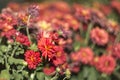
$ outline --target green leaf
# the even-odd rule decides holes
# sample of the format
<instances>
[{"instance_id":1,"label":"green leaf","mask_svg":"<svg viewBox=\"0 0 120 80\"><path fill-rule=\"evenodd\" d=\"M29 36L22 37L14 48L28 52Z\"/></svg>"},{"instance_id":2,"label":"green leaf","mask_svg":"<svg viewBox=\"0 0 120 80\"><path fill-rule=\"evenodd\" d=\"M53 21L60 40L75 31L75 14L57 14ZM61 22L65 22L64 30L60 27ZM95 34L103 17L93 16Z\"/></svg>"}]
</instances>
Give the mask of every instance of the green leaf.
<instances>
[{"instance_id":1,"label":"green leaf","mask_svg":"<svg viewBox=\"0 0 120 80\"><path fill-rule=\"evenodd\" d=\"M0 75L0 79L10 80L10 75L8 70L2 70Z\"/></svg>"},{"instance_id":2,"label":"green leaf","mask_svg":"<svg viewBox=\"0 0 120 80\"><path fill-rule=\"evenodd\" d=\"M10 56L8 60L10 64L17 64L15 65L19 64L23 64L22 65L26 62L22 59L16 59L12 57L11 58Z\"/></svg>"},{"instance_id":3,"label":"green leaf","mask_svg":"<svg viewBox=\"0 0 120 80\"><path fill-rule=\"evenodd\" d=\"M28 48L35 51L39 50L38 49L36 44L33 44Z\"/></svg>"},{"instance_id":4,"label":"green leaf","mask_svg":"<svg viewBox=\"0 0 120 80\"><path fill-rule=\"evenodd\" d=\"M78 75L78 80L84 80L83 71L80 71Z\"/></svg>"},{"instance_id":5,"label":"green leaf","mask_svg":"<svg viewBox=\"0 0 120 80\"><path fill-rule=\"evenodd\" d=\"M45 76L45 80L50 80L52 78L49 76Z\"/></svg>"},{"instance_id":6,"label":"green leaf","mask_svg":"<svg viewBox=\"0 0 120 80\"><path fill-rule=\"evenodd\" d=\"M0 46L0 51L2 52L6 52L7 50L7 46L3 45Z\"/></svg>"},{"instance_id":7,"label":"green leaf","mask_svg":"<svg viewBox=\"0 0 120 80\"><path fill-rule=\"evenodd\" d=\"M4 64L4 58L0 56L0 63Z\"/></svg>"},{"instance_id":8,"label":"green leaf","mask_svg":"<svg viewBox=\"0 0 120 80\"><path fill-rule=\"evenodd\" d=\"M97 80L98 74L96 70L94 69L96 68L91 67L89 71L88 80Z\"/></svg>"},{"instance_id":9,"label":"green leaf","mask_svg":"<svg viewBox=\"0 0 120 80\"><path fill-rule=\"evenodd\" d=\"M17 80L23 80L23 78L22 74L14 73L13 76L14 74L14 79Z\"/></svg>"},{"instance_id":10,"label":"green leaf","mask_svg":"<svg viewBox=\"0 0 120 80\"><path fill-rule=\"evenodd\" d=\"M30 77L28 75L28 72L24 70L22 71L22 75L26 77L26 78Z\"/></svg>"},{"instance_id":11,"label":"green leaf","mask_svg":"<svg viewBox=\"0 0 120 80\"><path fill-rule=\"evenodd\" d=\"M45 80L45 74L42 72L37 72L36 74L36 78L39 80Z\"/></svg>"},{"instance_id":12,"label":"green leaf","mask_svg":"<svg viewBox=\"0 0 120 80\"><path fill-rule=\"evenodd\" d=\"M83 80L81 78L77 79L76 76L71 76L70 80Z\"/></svg>"},{"instance_id":13,"label":"green leaf","mask_svg":"<svg viewBox=\"0 0 120 80\"><path fill-rule=\"evenodd\" d=\"M0 56L3 56L3 52L0 51Z\"/></svg>"},{"instance_id":14,"label":"green leaf","mask_svg":"<svg viewBox=\"0 0 120 80\"><path fill-rule=\"evenodd\" d=\"M78 51L80 47L80 42L76 41L76 43L75 41L73 45L74 51Z\"/></svg>"},{"instance_id":15,"label":"green leaf","mask_svg":"<svg viewBox=\"0 0 120 80\"><path fill-rule=\"evenodd\" d=\"M83 69L83 77L86 78L87 78L89 74L89 69L91 69L87 66L84 66Z\"/></svg>"}]
</instances>

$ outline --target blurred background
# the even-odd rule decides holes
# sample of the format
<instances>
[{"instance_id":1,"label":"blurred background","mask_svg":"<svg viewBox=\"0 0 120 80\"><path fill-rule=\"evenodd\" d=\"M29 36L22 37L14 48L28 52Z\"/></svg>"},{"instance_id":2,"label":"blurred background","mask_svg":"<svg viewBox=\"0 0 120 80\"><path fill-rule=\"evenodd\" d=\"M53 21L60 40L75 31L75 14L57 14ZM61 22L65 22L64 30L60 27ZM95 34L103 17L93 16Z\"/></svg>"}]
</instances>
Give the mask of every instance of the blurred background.
<instances>
[{"instance_id":1,"label":"blurred background","mask_svg":"<svg viewBox=\"0 0 120 80\"><path fill-rule=\"evenodd\" d=\"M99 9L101 11L103 11L103 13L108 14L107 17L112 19L118 22L120 22L120 18L118 17L120 14L120 0L0 0L0 10L1 12L2 8L5 8L8 4L12 2L21 3L29 3L36 2L37 3L44 2L48 1L46 2L59 1L64 1L70 4L70 5L76 3L78 3L85 6L89 7L93 7Z\"/></svg>"}]
</instances>

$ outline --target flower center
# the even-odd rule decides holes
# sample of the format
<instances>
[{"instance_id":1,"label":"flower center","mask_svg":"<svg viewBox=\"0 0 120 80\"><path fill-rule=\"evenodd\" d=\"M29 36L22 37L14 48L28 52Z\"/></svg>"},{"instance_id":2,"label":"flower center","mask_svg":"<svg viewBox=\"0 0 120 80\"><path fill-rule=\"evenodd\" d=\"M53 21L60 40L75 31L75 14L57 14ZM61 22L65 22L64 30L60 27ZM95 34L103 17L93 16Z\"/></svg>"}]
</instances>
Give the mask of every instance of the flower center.
<instances>
[{"instance_id":1,"label":"flower center","mask_svg":"<svg viewBox=\"0 0 120 80\"><path fill-rule=\"evenodd\" d=\"M84 51L82 54L82 57L86 57L87 55Z\"/></svg>"}]
</instances>

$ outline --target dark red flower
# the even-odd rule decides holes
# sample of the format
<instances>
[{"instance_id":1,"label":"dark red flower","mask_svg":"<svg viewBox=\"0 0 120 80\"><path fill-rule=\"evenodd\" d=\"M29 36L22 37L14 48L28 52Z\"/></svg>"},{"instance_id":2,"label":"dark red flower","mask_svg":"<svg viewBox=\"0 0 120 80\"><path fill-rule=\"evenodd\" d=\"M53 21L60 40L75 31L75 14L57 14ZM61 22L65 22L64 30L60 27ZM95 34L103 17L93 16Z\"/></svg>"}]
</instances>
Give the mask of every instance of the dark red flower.
<instances>
[{"instance_id":1,"label":"dark red flower","mask_svg":"<svg viewBox=\"0 0 120 80\"><path fill-rule=\"evenodd\" d=\"M103 29L101 29L98 27L94 28L93 28L90 33L90 36L93 42L99 45L104 45L108 43L109 37L108 33Z\"/></svg>"},{"instance_id":2,"label":"dark red flower","mask_svg":"<svg viewBox=\"0 0 120 80\"><path fill-rule=\"evenodd\" d=\"M28 64L29 69L35 69L37 65L41 62L40 55L40 53L39 52L35 52L31 50L27 50L24 55L25 57L25 59Z\"/></svg>"},{"instance_id":3,"label":"dark red flower","mask_svg":"<svg viewBox=\"0 0 120 80\"><path fill-rule=\"evenodd\" d=\"M17 34L16 35L16 41L26 46L30 46L30 42L27 36L24 35L20 33L19 33Z\"/></svg>"},{"instance_id":4,"label":"dark red flower","mask_svg":"<svg viewBox=\"0 0 120 80\"><path fill-rule=\"evenodd\" d=\"M54 65L57 66L61 65L67 61L67 56L63 50L63 48L59 46L56 48L56 53L54 58L52 60Z\"/></svg>"}]
</instances>

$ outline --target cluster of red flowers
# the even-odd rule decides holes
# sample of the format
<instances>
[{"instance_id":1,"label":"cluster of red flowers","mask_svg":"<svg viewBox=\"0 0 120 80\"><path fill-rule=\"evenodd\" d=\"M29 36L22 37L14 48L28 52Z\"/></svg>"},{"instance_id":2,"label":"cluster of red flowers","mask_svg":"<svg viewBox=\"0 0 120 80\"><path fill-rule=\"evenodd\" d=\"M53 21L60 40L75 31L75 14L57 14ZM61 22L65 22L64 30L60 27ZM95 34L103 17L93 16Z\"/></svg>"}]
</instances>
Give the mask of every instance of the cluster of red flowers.
<instances>
[{"instance_id":1,"label":"cluster of red flowers","mask_svg":"<svg viewBox=\"0 0 120 80\"><path fill-rule=\"evenodd\" d=\"M4 9L0 15L0 24L1 36L7 38L8 40L12 40L12 42L18 42L22 45L26 47L25 49L26 51L24 55L25 56L25 60L28 64L28 68L31 69L35 69L40 65L38 64L43 64L45 63L43 71L48 75L49 75L54 72L57 67L59 67L61 71L65 71L67 67L68 68L73 72L79 72L81 64L82 65L88 65L93 66L99 71L103 73L110 74L113 72L116 66L116 62L120 57L120 43L113 44L115 41L114 37L116 37L116 33L117 33L119 29L119 25L118 24L108 20L106 18L102 13L96 10L90 8L86 8L80 5L76 4L72 5L72 10L66 3L62 2L56 3L58 2L55 3L44 3L40 4L31 6L29 5L23 5L21 6L18 4L11 5L14 3L12 3L7 6L9 7ZM83 32L86 34L88 29L88 34L90 37L89 39L87 36L88 42L87 46L82 46L82 44L79 46L81 47L76 50L74 50L74 44L75 42L84 43L85 40L86 42L86 38L82 36ZM91 47L91 43L99 48L104 48L105 51L106 49L106 53L102 52L96 52L98 51L93 48L95 47ZM29 47L33 44L37 45L37 50L30 50L30 48ZM111 50L111 54L107 53L107 50L110 45L112 46ZM91 26L93 26L91 30L89 32L88 28L89 28L88 24L94 24ZM112 43L110 42L113 41ZM100 53L99 55L97 54Z\"/></svg>"}]
</instances>

